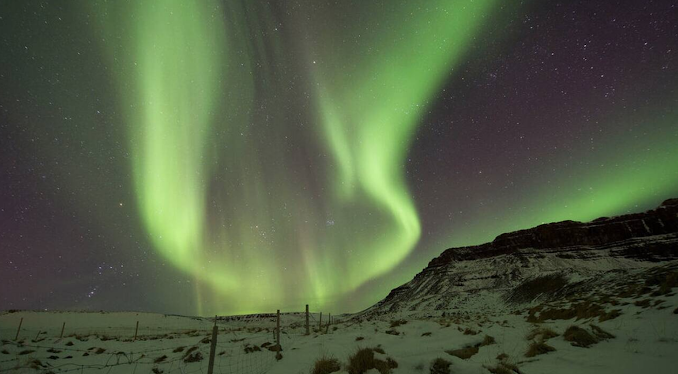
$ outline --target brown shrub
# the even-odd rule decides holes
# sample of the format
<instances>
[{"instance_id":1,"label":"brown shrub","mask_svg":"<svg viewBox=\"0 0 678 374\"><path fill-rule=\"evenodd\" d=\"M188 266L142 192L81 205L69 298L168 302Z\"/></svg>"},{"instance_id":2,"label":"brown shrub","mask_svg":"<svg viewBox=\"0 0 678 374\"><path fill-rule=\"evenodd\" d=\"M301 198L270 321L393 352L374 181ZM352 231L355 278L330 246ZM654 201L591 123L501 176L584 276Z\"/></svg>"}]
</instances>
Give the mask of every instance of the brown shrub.
<instances>
[{"instance_id":1,"label":"brown shrub","mask_svg":"<svg viewBox=\"0 0 678 374\"><path fill-rule=\"evenodd\" d=\"M526 357L534 357L538 355L545 354L552 351L555 351L555 348L546 344L542 342L533 342L529 347L527 352L525 354Z\"/></svg>"},{"instance_id":2,"label":"brown shrub","mask_svg":"<svg viewBox=\"0 0 678 374\"><path fill-rule=\"evenodd\" d=\"M29 363L29 367L36 370L40 370L40 369L45 367L45 366L40 360L36 359L32 359Z\"/></svg>"},{"instance_id":3,"label":"brown shrub","mask_svg":"<svg viewBox=\"0 0 678 374\"><path fill-rule=\"evenodd\" d=\"M601 340L612 339L616 337L614 335L609 333L598 326L591 324L590 326L593 332L596 336L596 337Z\"/></svg>"},{"instance_id":4,"label":"brown shrub","mask_svg":"<svg viewBox=\"0 0 678 374\"><path fill-rule=\"evenodd\" d=\"M678 287L678 272L666 272L654 274L647 278L645 282L646 286L659 286L658 290L653 293L652 296L656 296L665 295L670 293L674 287Z\"/></svg>"},{"instance_id":5,"label":"brown shrub","mask_svg":"<svg viewBox=\"0 0 678 374\"><path fill-rule=\"evenodd\" d=\"M182 346L179 347L175 348L173 351L173 353L176 353L181 352L186 348Z\"/></svg>"},{"instance_id":6,"label":"brown shrub","mask_svg":"<svg viewBox=\"0 0 678 374\"><path fill-rule=\"evenodd\" d=\"M602 313L599 317L599 322L603 322L609 320L619 317L621 315L621 311L619 309L615 309L603 314Z\"/></svg>"},{"instance_id":7,"label":"brown shrub","mask_svg":"<svg viewBox=\"0 0 678 374\"><path fill-rule=\"evenodd\" d=\"M592 345L597 343L599 340L594 336L584 329L576 326L568 327L563 336L565 340L571 342L571 345L579 347L588 347Z\"/></svg>"},{"instance_id":8,"label":"brown shrub","mask_svg":"<svg viewBox=\"0 0 678 374\"><path fill-rule=\"evenodd\" d=\"M259 346L255 345L251 345L247 344L244 348L245 355L253 352L261 351L261 349Z\"/></svg>"},{"instance_id":9,"label":"brown shrub","mask_svg":"<svg viewBox=\"0 0 678 374\"><path fill-rule=\"evenodd\" d=\"M486 334L483 340L480 344L480 346L486 346L494 344L496 342L494 337L487 335Z\"/></svg>"},{"instance_id":10,"label":"brown shrub","mask_svg":"<svg viewBox=\"0 0 678 374\"><path fill-rule=\"evenodd\" d=\"M476 335L479 333L477 332L476 331L469 328L467 328L465 329L463 334L466 335Z\"/></svg>"},{"instance_id":11,"label":"brown shrub","mask_svg":"<svg viewBox=\"0 0 678 374\"><path fill-rule=\"evenodd\" d=\"M395 320L390 323L390 327L393 328L403 325L407 323L407 320L400 319L402 320Z\"/></svg>"},{"instance_id":12,"label":"brown shrub","mask_svg":"<svg viewBox=\"0 0 678 374\"><path fill-rule=\"evenodd\" d=\"M348 374L362 374L371 369L376 369L381 374L389 374L393 368L397 367L397 362L389 358L385 361L374 358L374 350L369 348L362 348L355 351L357 352L349 357L349 363L347 367Z\"/></svg>"},{"instance_id":13,"label":"brown shrub","mask_svg":"<svg viewBox=\"0 0 678 374\"><path fill-rule=\"evenodd\" d=\"M520 372L517 366L509 363L504 362L500 362L495 366L486 366L486 369L491 372L489 373L496 374L509 374L520 373Z\"/></svg>"},{"instance_id":14,"label":"brown shrub","mask_svg":"<svg viewBox=\"0 0 678 374\"><path fill-rule=\"evenodd\" d=\"M186 351L182 357L183 358L185 359L187 357L193 352L198 349L196 346L193 346Z\"/></svg>"},{"instance_id":15,"label":"brown shrub","mask_svg":"<svg viewBox=\"0 0 678 374\"><path fill-rule=\"evenodd\" d=\"M372 369L374 366L374 353L371 349L367 348L363 348L358 350L355 354L349 357L349 363L347 369L350 374L361 374L368 370Z\"/></svg>"},{"instance_id":16,"label":"brown shrub","mask_svg":"<svg viewBox=\"0 0 678 374\"><path fill-rule=\"evenodd\" d=\"M432 333L430 332L424 332L426 333L422 333L421 337L422 335L422 337L427 336L431 336Z\"/></svg>"},{"instance_id":17,"label":"brown shrub","mask_svg":"<svg viewBox=\"0 0 678 374\"><path fill-rule=\"evenodd\" d=\"M549 328L544 327L540 327L535 329L529 333L526 337L529 340L534 340L535 338L539 340L540 341L545 341L551 338L559 336L556 332Z\"/></svg>"},{"instance_id":18,"label":"brown shrub","mask_svg":"<svg viewBox=\"0 0 678 374\"><path fill-rule=\"evenodd\" d=\"M438 359L433 360L430 366L430 374L451 374L451 372L450 367L452 363L451 362L441 358L436 358Z\"/></svg>"},{"instance_id":19,"label":"brown shrub","mask_svg":"<svg viewBox=\"0 0 678 374\"><path fill-rule=\"evenodd\" d=\"M203 356L202 356L201 352L195 352L195 353L187 355L184 359L184 362L187 363L198 362L203 360Z\"/></svg>"},{"instance_id":20,"label":"brown shrub","mask_svg":"<svg viewBox=\"0 0 678 374\"><path fill-rule=\"evenodd\" d=\"M455 350L450 350L444 351L447 353L453 356L463 359L467 359L473 356L478 353L479 349L478 347L467 347Z\"/></svg>"},{"instance_id":21,"label":"brown shrub","mask_svg":"<svg viewBox=\"0 0 678 374\"><path fill-rule=\"evenodd\" d=\"M269 345L265 348L268 349L270 351L274 352L278 352L282 350L281 346L277 344L271 344L273 345Z\"/></svg>"},{"instance_id":22,"label":"brown shrub","mask_svg":"<svg viewBox=\"0 0 678 374\"><path fill-rule=\"evenodd\" d=\"M360 336L358 337L356 337L355 341L359 341L364 340L364 337Z\"/></svg>"},{"instance_id":23,"label":"brown shrub","mask_svg":"<svg viewBox=\"0 0 678 374\"><path fill-rule=\"evenodd\" d=\"M529 310L527 321L533 323L540 323L549 320L568 320L574 318L577 320L593 318L598 317L600 322L615 318L621 315L619 310L613 310L609 312L606 312L605 308L600 305L587 300L573 305L569 308L553 308L549 309L533 308ZM539 317L535 316L537 312L539 312Z\"/></svg>"},{"instance_id":24,"label":"brown shrub","mask_svg":"<svg viewBox=\"0 0 678 374\"><path fill-rule=\"evenodd\" d=\"M154 360L154 363L159 363L165 361L167 358L167 356L165 355L159 357Z\"/></svg>"},{"instance_id":25,"label":"brown shrub","mask_svg":"<svg viewBox=\"0 0 678 374\"><path fill-rule=\"evenodd\" d=\"M649 307L652 300L650 299L646 299L642 300L638 300L634 302L634 305L640 307L644 308L648 308Z\"/></svg>"},{"instance_id":26,"label":"brown shrub","mask_svg":"<svg viewBox=\"0 0 678 374\"><path fill-rule=\"evenodd\" d=\"M339 362L336 358L323 356L315 362L313 369L311 370L311 374L327 374L339 371L341 370L341 366Z\"/></svg>"}]
</instances>

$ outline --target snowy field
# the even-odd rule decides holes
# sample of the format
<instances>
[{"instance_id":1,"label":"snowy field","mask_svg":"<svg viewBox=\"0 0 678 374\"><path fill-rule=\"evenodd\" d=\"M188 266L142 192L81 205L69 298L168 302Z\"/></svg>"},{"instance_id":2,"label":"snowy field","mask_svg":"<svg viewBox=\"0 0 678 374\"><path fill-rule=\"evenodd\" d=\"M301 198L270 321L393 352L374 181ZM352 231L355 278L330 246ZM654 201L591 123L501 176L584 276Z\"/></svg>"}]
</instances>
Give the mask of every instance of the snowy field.
<instances>
[{"instance_id":1,"label":"snowy field","mask_svg":"<svg viewBox=\"0 0 678 374\"><path fill-rule=\"evenodd\" d=\"M431 316L396 314L376 316L339 316L333 325L318 329L318 314L311 314L311 335L305 336L305 316L301 313L283 313L281 320L281 357L277 357L274 337L275 315L219 317L214 373L311 373L317 359L323 357L336 359L341 368L338 373L356 372L349 359L358 349L368 348L375 360L389 365L377 367L383 373L430 373L433 360L440 358L450 363L450 373L678 373L678 297L675 293L675 273L662 273L659 280L627 279L604 282L605 286L592 287L589 293L556 302L533 303L515 308L498 303L495 313L477 313L461 309ZM207 373L213 319L140 313L35 312L5 312L0 315L0 373ZM490 293L475 298L496 302ZM21 317L23 321L18 340L14 340ZM137 320L139 328L137 339L133 340ZM58 338L65 321L64 338ZM379 373L376 367L366 373Z\"/></svg>"}]
</instances>

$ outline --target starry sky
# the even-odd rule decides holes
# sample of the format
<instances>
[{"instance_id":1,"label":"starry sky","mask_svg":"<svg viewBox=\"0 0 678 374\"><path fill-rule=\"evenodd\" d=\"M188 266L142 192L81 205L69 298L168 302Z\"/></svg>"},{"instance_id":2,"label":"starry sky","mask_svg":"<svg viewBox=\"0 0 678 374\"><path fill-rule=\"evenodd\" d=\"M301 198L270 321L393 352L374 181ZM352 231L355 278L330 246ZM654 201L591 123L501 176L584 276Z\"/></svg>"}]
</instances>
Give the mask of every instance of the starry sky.
<instances>
[{"instance_id":1,"label":"starry sky","mask_svg":"<svg viewBox=\"0 0 678 374\"><path fill-rule=\"evenodd\" d=\"M485 243L503 232L566 219L583 220L649 209L678 194L678 11L675 1L454 1L450 0L288 1L25 1L0 2L0 283L2 309L129 310L201 315L303 310L306 303L315 311L354 312L368 307L411 278L447 247Z\"/></svg>"}]
</instances>

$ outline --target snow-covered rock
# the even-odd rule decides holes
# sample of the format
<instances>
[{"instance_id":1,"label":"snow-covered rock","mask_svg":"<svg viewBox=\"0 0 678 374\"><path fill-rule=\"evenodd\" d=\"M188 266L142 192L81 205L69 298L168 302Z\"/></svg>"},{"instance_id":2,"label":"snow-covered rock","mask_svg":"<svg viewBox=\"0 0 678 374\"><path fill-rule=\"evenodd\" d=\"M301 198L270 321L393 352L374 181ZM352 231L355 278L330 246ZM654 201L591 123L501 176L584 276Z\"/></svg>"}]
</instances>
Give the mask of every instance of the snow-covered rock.
<instances>
[{"instance_id":1,"label":"snow-covered rock","mask_svg":"<svg viewBox=\"0 0 678 374\"><path fill-rule=\"evenodd\" d=\"M542 225L533 228L500 235L492 242L481 245L447 249L409 282L392 290L387 297L372 307L360 313L361 316L400 313L419 315L439 315L445 312L460 310L480 312L489 309L495 310L510 306L505 302L513 289L527 281L549 274L561 274L572 282L594 277L606 272L628 269L647 268L663 262L678 259L678 199L670 199L661 204L658 208L644 213L631 214L610 218L600 218L588 223L568 221Z\"/></svg>"}]
</instances>

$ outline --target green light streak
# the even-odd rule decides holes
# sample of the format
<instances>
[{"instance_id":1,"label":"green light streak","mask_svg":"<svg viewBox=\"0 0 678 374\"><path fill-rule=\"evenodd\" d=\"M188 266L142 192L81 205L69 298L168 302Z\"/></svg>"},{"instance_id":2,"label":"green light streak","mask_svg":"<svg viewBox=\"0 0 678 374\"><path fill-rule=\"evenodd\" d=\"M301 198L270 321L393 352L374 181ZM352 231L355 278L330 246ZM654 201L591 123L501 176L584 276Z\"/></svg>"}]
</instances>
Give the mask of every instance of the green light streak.
<instances>
[{"instance_id":1,"label":"green light streak","mask_svg":"<svg viewBox=\"0 0 678 374\"><path fill-rule=\"evenodd\" d=\"M176 0L163 2L159 7L151 2L137 2L136 17L138 21L135 38L137 59L134 80L138 87L139 110L135 119L130 125L130 134L133 141L132 154L134 178L141 212L155 245L176 265L186 270L195 271L194 257L200 249L204 222L205 178L210 169L204 160L213 119L212 115L224 56L225 28L219 17L210 21L208 2L187 2Z\"/></svg>"},{"instance_id":2,"label":"green light streak","mask_svg":"<svg viewBox=\"0 0 678 374\"><path fill-rule=\"evenodd\" d=\"M417 243L421 228L404 176L404 158L421 115L446 76L459 61L493 2L480 0L468 7L442 1L423 11L407 5L386 16L388 22L399 22L400 28L378 28L369 34L369 42L356 45L355 56L345 56L339 49L311 48L308 52L324 61L352 61L357 63L345 70L340 64L321 65L312 74L318 86L319 125L334 162L329 165L330 188L320 196L322 204L313 203L308 191L312 177L299 183L290 180L289 171L298 167L294 160L279 156L289 146L284 140L290 132L284 123L277 123L266 135L267 143L251 144L247 136L256 136L249 124L263 123L252 116L254 82L263 81L285 70L286 60L281 43L272 36L264 38L260 31L276 29L269 7L237 3L201 2L168 1L164 2L131 2L124 8L98 3L120 19L104 23L105 35L118 37L118 26L122 24L122 50L105 43L117 67L117 77L126 103L132 171L139 211L154 246L173 265L196 278L197 313L208 309L234 313L255 312L296 303L311 302L321 309L398 264ZM267 101L274 110L268 113L283 119L286 102L272 94ZM329 217L337 221L336 226L315 225ZM275 66L265 59L275 58Z\"/></svg>"},{"instance_id":3,"label":"green light streak","mask_svg":"<svg viewBox=\"0 0 678 374\"><path fill-rule=\"evenodd\" d=\"M321 52L316 56L320 63L315 71L315 78L318 84L319 107L325 140L334 158L332 184L335 188L332 198L339 207L367 206L367 212L378 225L353 241L360 254L351 257L352 264L344 280L351 289L394 268L413 249L419 238L421 228L417 212L404 178L404 161L415 130L423 112L449 72L458 64L491 8L493 1L478 1L467 3L437 1L427 3L427 10L404 7L395 11L393 19L381 20L386 25L398 24L398 27L384 28L381 33L365 36L366 42L357 49L352 43L345 51L333 43L330 49ZM342 232L360 232L359 222ZM346 60L354 62L354 65L345 64ZM316 294L322 294L323 289L317 289Z\"/></svg>"}]
</instances>

